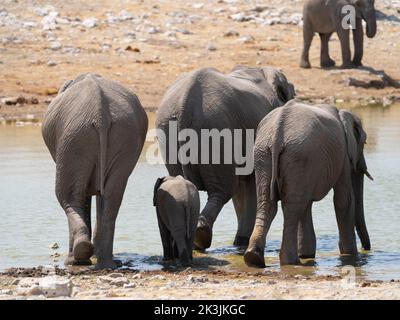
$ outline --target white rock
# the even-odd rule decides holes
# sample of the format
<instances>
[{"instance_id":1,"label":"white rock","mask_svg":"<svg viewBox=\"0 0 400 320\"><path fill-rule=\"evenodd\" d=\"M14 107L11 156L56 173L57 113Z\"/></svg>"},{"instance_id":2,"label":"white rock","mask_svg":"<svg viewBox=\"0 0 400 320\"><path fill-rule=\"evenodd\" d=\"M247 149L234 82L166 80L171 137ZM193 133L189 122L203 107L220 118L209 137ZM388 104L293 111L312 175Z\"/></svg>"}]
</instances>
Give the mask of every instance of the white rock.
<instances>
[{"instance_id":1,"label":"white rock","mask_svg":"<svg viewBox=\"0 0 400 320\"><path fill-rule=\"evenodd\" d=\"M82 25L86 28L93 28L97 26L98 24L98 19L94 18L87 18L89 19L85 19L82 23Z\"/></svg>"},{"instance_id":2,"label":"white rock","mask_svg":"<svg viewBox=\"0 0 400 320\"><path fill-rule=\"evenodd\" d=\"M198 4L193 4L192 8L193 7L195 9L202 9L204 7L204 3L196 3Z\"/></svg>"},{"instance_id":3,"label":"white rock","mask_svg":"<svg viewBox=\"0 0 400 320\"><path fill-rule=\"evenodd\" d=\"M217 49L215 45L213 44L208 44L207 46L207 50L210 51L216 51Z\"/></svg>"},{"instance_id":4,"label":"white rock","mask_svg":"<svg viewBox=\"0 0 400 320\"><path fill-rule=\"evenodd\" d=\"M129 280L127 278L123 277L119 278L117 278L112 280L110 283L110 285L121 287L122 287L127 284L129 284Z\"/></svg>"},{"instance_id":5,"label":"white rock","mask_svg":"<svg viewBox=\"0 0 400 320\"><path fill-rule=\"evenodd\" d=\"M49 47L51 48L49 49L56 51L62 48L62 46L60 42L54 41L55 42L51 42Z\"/></svg>"},{"instance_id":6,"label":"white rock","mask_svg":"<svg viewBox=\"0 0 400 320\"><path fill-rule=\"evenodd\" d=\"M253 36L249 35L245 36L244 36L239 39L239 43L240 42L245 44L252 43L256 40L255 39Z\"/></svg>"},{"instance_id":7,"label":"white rock","mask_svg":"<svg viewBox=\"0 0 400 320\"><path fill-rule=\"evenodd\" d=\"M49 245L50 250L51 249L55 249L54 250L59 248L59 247L58 243L55 242Z\"/></svg>"},{"instance_id":8,"label":"white rock","mask_svg":"<svg viewBox=\"0 0 400 320\"><path fill-rule=\"evenodd\" d=\"M58 276L52 276L50 277L46 277L41 279L39 283L39 287L42 291L45 296L48 297L67 297L71 296L73 287L73 284L71 280L67 278Z\"/></svg>"}]
</instances>

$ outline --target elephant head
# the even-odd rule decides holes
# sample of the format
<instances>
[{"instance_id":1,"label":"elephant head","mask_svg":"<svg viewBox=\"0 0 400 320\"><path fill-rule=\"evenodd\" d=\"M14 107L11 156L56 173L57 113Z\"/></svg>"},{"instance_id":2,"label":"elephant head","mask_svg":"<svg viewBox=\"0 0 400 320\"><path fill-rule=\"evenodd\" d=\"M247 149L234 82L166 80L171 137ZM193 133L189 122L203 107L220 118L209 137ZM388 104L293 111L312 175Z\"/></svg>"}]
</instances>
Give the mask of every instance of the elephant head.
<instances>
[{"instance_id":1,"label":"elephant head","mask_svg":"<svg viewBox=\"0 0 400 320\"><path fill-rule=\"evenodd\" d=\"M290 83L282 72L275 68L269 67L265 67L261 69L267 82L271 87L274 93L274 98L272 102L273 107L279 107L285 104L290 100L294 99L295 95L295 90L293 84Z\"/></svg>"},{"instance_id":2,"label":"elephant head","mask_svg":"<svg viewBox=\"0 0 400 320\"><path fill-rule=\"evenodd\" d=\"M366 142L367 136L362 127L361 120L356 116L346 110L341 110L339 113L340 119L343 125L347 142L347 151L349 160L351 164L353 190L355 198L355 211L356 229L363 246L364 250L370 250L370 241L365 221L364 213L363 196L364 174L370 179L373 180L367 169L366 163L363 150Z\"/></svg>"},{"instance_id":3,"label":"elephant head","mask_svg":"<svg viewBox=\"0 0 400 320\"><path fill-rule=\"evenodd\" d=\"M366 23L366 33L368 38L373 38L375 35L377 30L376 15L374 4L375 0L352 0L352 4L356 6L357 10L361 17Z\"/></svg>"},{"instance_id":4,"label":"elephant head","mask_svg":"<svg viewBox=\"0 0 400 320\"><path fill-rule=\"evenodd\" d=\"M271 67L256 68L241 66L236 66L233 70L234 76L240 78L244 78L254 82L265 90L267 94L266 94L270 99L271 104L274 108L282 106L288 101L293 99L295 95L295 90L293 85L289 82L284 74L279 70L275 68Z\"/></svg>"}]
</instances>

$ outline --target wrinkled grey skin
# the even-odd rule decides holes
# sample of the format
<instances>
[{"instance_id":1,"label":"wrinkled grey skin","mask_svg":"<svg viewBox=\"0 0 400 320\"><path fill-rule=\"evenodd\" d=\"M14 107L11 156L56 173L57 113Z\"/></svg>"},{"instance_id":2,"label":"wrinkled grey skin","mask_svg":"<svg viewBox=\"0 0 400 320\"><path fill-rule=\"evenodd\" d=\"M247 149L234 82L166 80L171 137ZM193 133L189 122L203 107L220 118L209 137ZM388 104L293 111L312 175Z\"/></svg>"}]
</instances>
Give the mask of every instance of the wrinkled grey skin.
<instances>
[{"instance_id":1,"label":"wrinkled grey skin","mask_svg":"<svg viewBox=\"0 0 400 320\"><path fill-rule=\"evenodd\" d=\"M156 206L157 215L159 228L163 246L165 261L178 259L181 265L186 266L190 264L192 260L192 251L194 238L200 210L200 204L199 193L195 185L181 176L169 177L159 178L156 183L154 189L154 206Z\"/></svg>"},{"instance_id":2,"label":"wrinkled grey skin","mask_svg":"<svg viewBox=\"0 0 400 320\"><path fill-rule=\"evenodd\" d=\"M356 239L354 229L356 228L364 249L370 250L370 242L364 218L363 197L364 174L371 178L367 170L363 150L367 137L362 127L360 119L348 111L327 105L311 106L293 100L281 108L274 110L262 120L258 128L254 151L255 168L257 192L257 214L255 226L244 259L249 266L264 267L264 250L266 236L277 211L277 201L281 200L284 218L283 238L280 254L280 264L298 264L299 258L314 258L316 251L316 241L311 212L313 202L322 200L333 187L334 193L334 203L339 232L339 246L341 254L353 255L357 253Z\"/></svg>"},{"instance_id":3,"label":"wrinkled grey skin","mask_svg":"<svg viewBox=\"0 0 400 320\"><path fill-rule=\"evenodd\" d=\"M72 81L66 82L61 88L57 97L52 101L46 114L42 129L43 138L56 164L56 197L67 215L69 227L69 254L65 264L70 265L78 265L91 264L90 259L94 252L97 257L97 268L115 268L116 264L112 257L115 223L128 178L135 166L143 146L148 126L147 116L138 99L133 93L114 81L107 80L96 74L82 74ZM92 233L90 220L91 212L91 196L96 196L97 216L92 245L91 239Z\"/></svg>"},{"instance_id":4,"label":"wrinkled grey skin","mask_svg":"<svg viewBox=\"0 0 400 320\"><path fill-rule=\"evenodd\" d=\"M238 228L234 244L240 246L247 246L255 219L256 205L254 173L248 176L237 176L235 170L235 164L211 164L211 151L209 164L190 164L186 165L169 163L168 140L173 138L168 136L168 121L177 121L179 130L190 128L196 130L200 138L200 129L216 129L220 131L224 129L256 129L259 123L266 114L275 108L281 106L294 97L294 88L282 73L273 68L259 68L237 67L229 74L224 74L215 69L201 69L190 73L183 76L169 88L164 97L158 112L156 123L157 128L165 132L168 141L162 141L162 137L158 136L165 163L170 175L174 176L181 175L195 184L198 190L208 191L208 200L200 215L195 240L195 246L199 249L205 249L210 247L212 239L212 227L223 206L232 198L237 216L238 222ZM221 159L225 158L221 150ZM200 142L198 154L201 155L200 148ZM223 142L220 149L223 150Z\"/></svg>"},{"instance_id":5,"label":"wrinkled grey skin","mask_svg":"<svg viewBox=\"0 0 400 320\"><path fill-rule=\"evenodd\" d=\"M374 0L309 0L304 4L303 11L303 30L304 46L301 58L300 66L304 68L312 68L309 59L309 49L315 32L319 33L321 41L321 56L320 63L321 67L331 67L335 65L335 61L330 58L328 44L331 36L333 32L337 32L340 41L342 54L342 67L345 68L357 67L362 65L363 49L363 41L364 33L362 23L363 19L366 23L366 31L367 37L372 38L375 36L377 30L376 17L374 6ZM351 60L350 43L350 30L342 28L342 22L343 18L346 14L341 13L342 7L346 5L353 5L356 10L356 28L352 30L353 34L354 50L354 56Z\"/></svg>"}]
</instances>

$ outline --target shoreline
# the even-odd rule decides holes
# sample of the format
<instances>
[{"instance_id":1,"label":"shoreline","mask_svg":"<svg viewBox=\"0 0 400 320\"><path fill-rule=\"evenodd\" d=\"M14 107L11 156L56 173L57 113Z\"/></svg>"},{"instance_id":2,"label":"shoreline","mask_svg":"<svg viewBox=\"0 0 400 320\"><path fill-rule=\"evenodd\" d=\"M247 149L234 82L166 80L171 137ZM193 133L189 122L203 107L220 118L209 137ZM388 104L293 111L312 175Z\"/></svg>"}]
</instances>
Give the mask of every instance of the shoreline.
<instances>
[{"instance_id":1,"label":"shoreline","mask_svg":"<svg viewBox=\"0 0 400 320\"><path fill-rule=\"evenodd\" d=\"M319 299L400 299L400 281L373 281L369 280L351 281L341 276L318 276L290 275L272 271L262 271L257 273L216 270L197 270L189 268L179 271L145 271L139 272L135 270L102 270L96 271L79 268L74 270L62 269L56 269L55 274L51 274L51 269L37 268L13 269L0 274L0 299L103 299L136 299L165 300L173 299L214 300L267 300L294 299L298 300ZM47 291L42 288L47 284ZM51 282L56 289L52 290Z\"/></svg>"},{"instance_id":2,"label":"shoreline","mask_svg":"<svg viewBox=\"0 0 400 320\"><path fill-rule=\"evenodd\" d=\"M364 107L379 108L385 109L386 108L400 106L400 95L396 96L391 96L391 99L385 101L385 98L369 98L353 100L349 100L335 99L331 97L324 99L314 99L307 97L297 97L295 98L306 103L317 104L326 103L335 105L339 108L347 108L351 109ZM34 112L30 112L29 108L21 107L17 107L18 111L2 113L2 109L0 107L0 125L30 125L35 124L40 125L43 121L47 106L41 106ZM148 108L144 108L147 114L155 114L159 110L155 107Z\"/></svg>"}]
</instances>

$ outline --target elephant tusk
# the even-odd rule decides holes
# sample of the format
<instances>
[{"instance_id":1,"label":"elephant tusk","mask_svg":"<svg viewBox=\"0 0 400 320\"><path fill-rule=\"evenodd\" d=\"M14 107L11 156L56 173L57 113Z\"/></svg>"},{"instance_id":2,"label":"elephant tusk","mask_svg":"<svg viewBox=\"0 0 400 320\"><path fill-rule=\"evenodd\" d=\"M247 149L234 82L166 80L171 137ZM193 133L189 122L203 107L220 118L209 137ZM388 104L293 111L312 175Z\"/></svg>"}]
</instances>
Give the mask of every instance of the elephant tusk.
<instances>
[{"instance_id":1,"label":"elephant tusk","mask_svg":"<svg viewBox=\"0 0 400 320\"><path fill-rule=\"evenodd\" d=\"M366 169L364 173L371 181L374 181L374 179Z\"/></svg>"}]
</instances>

